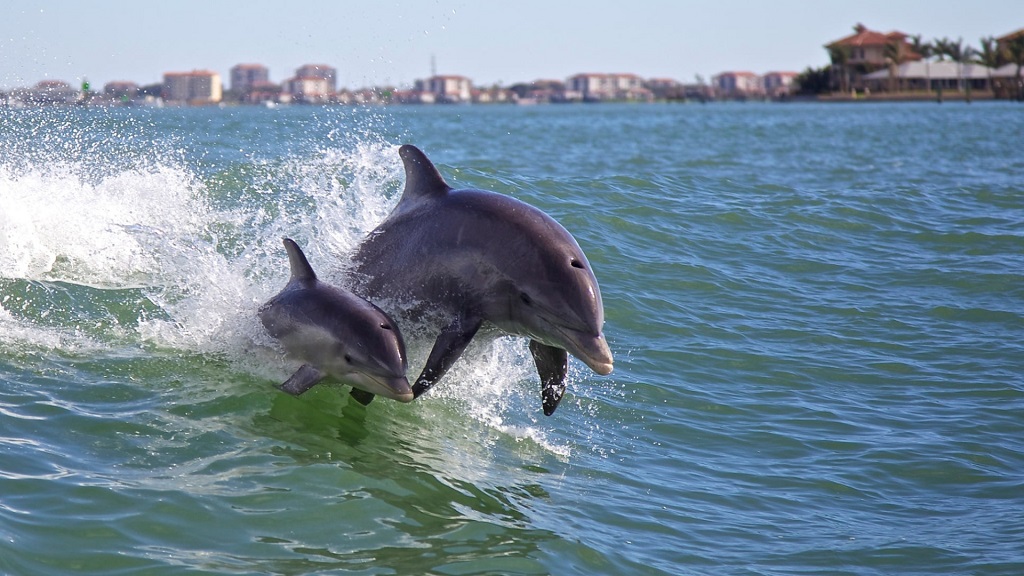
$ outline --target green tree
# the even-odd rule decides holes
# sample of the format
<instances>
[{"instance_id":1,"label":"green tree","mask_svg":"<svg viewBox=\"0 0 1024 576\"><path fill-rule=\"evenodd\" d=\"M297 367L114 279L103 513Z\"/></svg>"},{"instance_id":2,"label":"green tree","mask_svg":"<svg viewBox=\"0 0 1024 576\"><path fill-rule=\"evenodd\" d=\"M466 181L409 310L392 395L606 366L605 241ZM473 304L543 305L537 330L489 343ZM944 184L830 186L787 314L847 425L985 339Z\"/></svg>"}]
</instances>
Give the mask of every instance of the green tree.
<instances>
[{"instance_id":1,"label":"green tree","mask_svg":"<svg viewBox=\"0 0 1024 576\"><path fill-rule=\"evenodd\" d=\"M930 43L922 41L922 37L919 33L918 35L911 36L911 49L920 56L925 63L926 69L926 91L931 91L930 66L931 59L935 54L935 47Z\"/></svg>"},{"instance_id":2,"label":"green tree","mask_svg":"<svg viewBox=\"0 0 1024 576\"><path fill-rule=\"evenodd\" d=\"M997 68L1006 63L1004 53L1000 50L997 42L994 37L990 36L981 38L979 44L980 48L977 52L977 62L991 68Z\"/></svg>"},{"instance_id":3,"label":"green tree","mask_svg":"<svg viewBox=\"0 0 1024 576\"><path fill-rule=\"evenodd\" d=\"M990 36L981 38L979 44L980 48L976 53L976 62L985 66L988 68L987 74L987 78L989 90L994 92L993 87L992 70L1001 66L1003 58L1002 53L994 37Z\"/></svg>"},{"instance_id":4,"label":"green tree","mask_svg":"<svg viewBox=\"0 0 1024 576\"><path fill-rule=\"evenodd\" d=\"M902 82L898 74L899 67L910 59L906 44L902 39L892 39L885 45L884 52L884 57L888 65L889 73L889 88L890 92L902 91Z\"/></svg>"},{"instance_id":5,"label":"green tree","mask_svg":"<svg viewBox=\"0 0 1024 576\"><path fill-rule=\"evenodd\" d=\"M832 65L830 68L833 73L833 87L838 79L840 93L849 93L849 66L850 52L848 47L842 46L834 47L829 50Z\"/></svg>"},{"instance_id":6,"label":"green tree","mask_svg":"<svg viewBox=\"0 0 1024 576\"><path fill-rule=\"evenodd\" d=\"M801 95L815 95L825 93L830 89L830 83L831 71L829 66L826 66L816 69L808 67L796 77L794 81L797 87L797 93Z\"/></svg>"},{"instance_id":7,"label":"green tree","mask_svg":"<svg viewBox=\"0 0 1024 576\"><path fill-rule=\"evenodd\" d=\"M1021 71L1024 66L1024 35L1020 35L1010 41L1007 46L1007 56L1010 63L1016 64L1016 72L1012 82L1016 88L1016 97L1018 101L1024 101L1024 80L1022 82Z\"/></svg>"},{"instance_id":8,"label":"green tree","mask_svg":"<svg viewBox=\"0 0 1024 576\"><path fill-rule=\"evenodd\" d=\"M947 57L953 62L958 63L958 89L962 91L964 89L963 80L963 71L962 66L969 54L965 50L962 38L954 41L944 38L935 42L940 61Z\"/></svg>"}]
</instances>

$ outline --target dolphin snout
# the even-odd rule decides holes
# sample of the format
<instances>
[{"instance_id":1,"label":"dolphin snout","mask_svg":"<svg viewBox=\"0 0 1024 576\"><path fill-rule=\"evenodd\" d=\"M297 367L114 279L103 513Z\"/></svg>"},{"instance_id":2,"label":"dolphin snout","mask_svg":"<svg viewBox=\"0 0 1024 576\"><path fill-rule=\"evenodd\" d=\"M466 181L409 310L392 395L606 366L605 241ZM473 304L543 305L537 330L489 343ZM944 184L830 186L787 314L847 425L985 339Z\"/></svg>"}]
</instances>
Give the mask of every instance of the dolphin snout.
<instances>
[{"instance_id":1,"label":"dolphin snout","mask_svg":"<svg viewBox=\"0 0 1024 576\"><path fill-rule=\"evenodd\" d=\"M414 398L414 394L406 376L387 378L381 383L389 393L388 397L397 401L404 402L411 402Z\"/></svg>"},{"instance_id":2,"label":"dolphin snout","mask_svg":"<svg viewBox=\"0 0 1024 576\"><path fill-rule=\"evenodd\" d=\"M595 372L600 375L607 375L613 372L614 362L612 354L603 334L599 334L596 336L585 336L581 335L572 342L575 346L569 350L574 355Z\"/></svg>"}]
</instances>

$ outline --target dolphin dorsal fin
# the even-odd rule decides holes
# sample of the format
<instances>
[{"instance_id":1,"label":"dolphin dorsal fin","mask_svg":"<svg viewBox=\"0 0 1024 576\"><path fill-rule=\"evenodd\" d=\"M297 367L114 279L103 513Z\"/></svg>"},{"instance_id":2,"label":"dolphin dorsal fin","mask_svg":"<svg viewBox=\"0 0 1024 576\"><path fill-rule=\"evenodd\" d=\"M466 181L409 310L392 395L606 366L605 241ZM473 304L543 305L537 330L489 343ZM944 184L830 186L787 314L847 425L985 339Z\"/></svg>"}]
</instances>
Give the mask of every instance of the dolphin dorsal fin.
<instances>
[{"instance_id":1,"label":"dolphin dorsal fin","mask_svg":"<svg viewBox=\"0 0 1024 576\"><path fill-rule=\"evenodd\" d=\"M313 281L317 279L316 275L301 249L291 238L284 238L283 242L288 253L291 273L291 281Z\"/></svg>"},{"instance_id":2,"label":"dolphin dorsal fin","mask_svg":"<svg viewBox=\"0 0 1024 576\"><path fill-rule=\"evenodd\" d=\"M422 151L412 145L407 144L400 147L399 154L403 161L406 174L406 181L402 199L409 200L426 197L434 197L446 195L451 189L433 164Z\"/></svg>"}]
</instances>

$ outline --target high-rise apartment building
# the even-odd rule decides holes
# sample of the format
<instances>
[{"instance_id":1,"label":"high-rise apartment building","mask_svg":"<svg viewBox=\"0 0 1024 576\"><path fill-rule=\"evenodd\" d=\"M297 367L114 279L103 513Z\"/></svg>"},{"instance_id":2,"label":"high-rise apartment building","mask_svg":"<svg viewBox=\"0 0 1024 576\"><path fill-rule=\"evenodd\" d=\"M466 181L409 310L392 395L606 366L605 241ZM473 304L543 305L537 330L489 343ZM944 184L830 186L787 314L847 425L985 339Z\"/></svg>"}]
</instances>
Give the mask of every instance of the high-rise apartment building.
<instances>
[{"instance_id":1,"label":"high-rise apartment building","mask_svg":"<svg viewBox=\"0 0 1024 576\"><path fill-rule=\"evenodd\" d=\"M220 76L215 72L197 70L189 72L180 72L164 73L162 95L165 101L178 103L201 104L219 103L222 98L222 88Z\"/></svg>"}]
</instances>

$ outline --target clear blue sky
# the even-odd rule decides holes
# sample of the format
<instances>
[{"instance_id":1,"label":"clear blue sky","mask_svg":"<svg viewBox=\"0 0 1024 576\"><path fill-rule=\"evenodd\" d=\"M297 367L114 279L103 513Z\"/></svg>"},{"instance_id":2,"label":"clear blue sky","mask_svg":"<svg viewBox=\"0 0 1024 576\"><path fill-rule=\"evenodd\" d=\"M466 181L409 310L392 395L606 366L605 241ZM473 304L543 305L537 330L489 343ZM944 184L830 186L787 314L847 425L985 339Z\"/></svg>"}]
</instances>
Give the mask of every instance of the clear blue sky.
<instances>
[{"instance_id":1,"label":"clear blue sky","mask_svg":"<svg viewBox=\"0 0 1024 576\"><path fill-rule=\"evenodd\" d=\"M646 77L668 77L687 82L728 70L796 70L828 63L823 44L849 34L857 21L883 32L895 29L927 38L951 37L975 46L981 36L999 36L1024 27L1024 4L1019 0L777 0L771 1L707 0L462 0L320 1L212 0L126 1L41 0L4 2L0 10L0 88L27 86L45 78L77 82L85 76L97 87L110 80L130 80L143 85L161 81L164 72L207 68L220 73L227 84L228 70L237 63L257 62L269 67L271 80L280 83L304 63L326 63L338 69L339 87L391 84L403 87L430 75L433 56L438 73L468 75L477 85L506 84L543 78L562 79L579 72L631 72Z\"/></svg>"}]
</instances>

